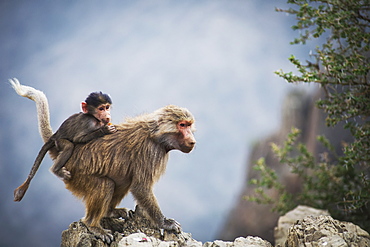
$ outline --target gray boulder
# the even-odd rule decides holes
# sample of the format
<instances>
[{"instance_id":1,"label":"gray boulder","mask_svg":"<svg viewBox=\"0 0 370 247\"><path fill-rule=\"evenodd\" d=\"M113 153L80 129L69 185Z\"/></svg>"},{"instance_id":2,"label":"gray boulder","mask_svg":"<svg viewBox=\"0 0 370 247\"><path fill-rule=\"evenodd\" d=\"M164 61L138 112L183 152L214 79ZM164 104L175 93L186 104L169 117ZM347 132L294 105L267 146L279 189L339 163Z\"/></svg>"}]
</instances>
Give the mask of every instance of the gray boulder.
<instances>
[{"instance_id":1,"label":"gray boulder","mask_svg":"<svg viewBox=\"0 0 370 247\"><path fill-rule=\"evenodd\" d=\"M320 215L322 216L308 216L301 220L298 220L294 225L289 228L288 236L284 247L298 247L302 246L309 247L323 246L328 247L366 247L370 246L370 235L365 231L352 223L338 221L329 216Z\"/></svg>"}]
</instances>

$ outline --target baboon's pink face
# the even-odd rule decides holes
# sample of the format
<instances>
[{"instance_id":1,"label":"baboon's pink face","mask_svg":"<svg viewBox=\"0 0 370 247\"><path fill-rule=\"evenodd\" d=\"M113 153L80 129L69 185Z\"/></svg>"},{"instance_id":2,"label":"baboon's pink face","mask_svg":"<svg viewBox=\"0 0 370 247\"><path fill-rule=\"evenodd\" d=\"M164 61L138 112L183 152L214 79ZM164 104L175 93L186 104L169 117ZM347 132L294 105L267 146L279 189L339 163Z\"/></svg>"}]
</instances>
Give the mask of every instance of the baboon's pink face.
<instances>
[{"instance_id":1,"label":"baboon's pink face","mask_svg":"<svg viewBox=\"0 0 370 247\"><path fill-rule=\"evenodd\" d=\"M111 120L111 116L110 112L111 106L110 104L102 104L96 108L95 113L93 114L96 118L101 120L104 124L108 124Z\"/></svg>"},{"instance_id":2,"label":"baboon's pink face","mask_svg":"<svg viewBox=\"0 0 370 247\"><path fill-rule=\"evenodd\" d=\"M193 133L192 124L194 123L187 121L179 121L181 122L177 123L177 128L179 132L178 145L179 145L178 148L179 150L185 153L189 153L194 147L196 143Z\"/></svg>"}]
</instances>

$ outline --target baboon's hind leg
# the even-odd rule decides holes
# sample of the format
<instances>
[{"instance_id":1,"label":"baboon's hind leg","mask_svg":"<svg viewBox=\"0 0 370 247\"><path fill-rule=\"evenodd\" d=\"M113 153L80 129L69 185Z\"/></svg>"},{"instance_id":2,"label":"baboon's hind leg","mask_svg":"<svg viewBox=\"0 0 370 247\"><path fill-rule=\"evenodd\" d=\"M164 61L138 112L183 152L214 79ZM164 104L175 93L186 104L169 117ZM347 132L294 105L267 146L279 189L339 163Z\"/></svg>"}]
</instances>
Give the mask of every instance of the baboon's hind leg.
<instances>
[{"instance_id":1,"label":"baboon's hind leg","mask_svg":"<svg viewBox=\"0 0 370 247\"><path fill-rule=\"evenodd\" d=\"M127 185L126 187L117 188L116 186L111 202L109 207L110 209L107 216L109 217L118 218L129 219L133 217L134 213L135 212L131 210L126 208L116 208L118 205L127 194L129 189Z\"/></svg>"},{"instance_id":2,"label":"baboon's hind leg","mask_svg":"<svg viewBox=\"0 0 370 247\"><path fill-rule=\"evenodd\" d=\"M85 183L90 187L85 189L87 192L84 198L85 203L86 207L86 214L84 220L90 231L95 234L96 237L101 239L107 243L111 243L114 239L112 234L109 230L105 230L101 227L100 223L101 219L107 215L114 191L115 184L111 179L92 176L87 176L84 178L89 180Z\"/></svg>"}]
</instances>

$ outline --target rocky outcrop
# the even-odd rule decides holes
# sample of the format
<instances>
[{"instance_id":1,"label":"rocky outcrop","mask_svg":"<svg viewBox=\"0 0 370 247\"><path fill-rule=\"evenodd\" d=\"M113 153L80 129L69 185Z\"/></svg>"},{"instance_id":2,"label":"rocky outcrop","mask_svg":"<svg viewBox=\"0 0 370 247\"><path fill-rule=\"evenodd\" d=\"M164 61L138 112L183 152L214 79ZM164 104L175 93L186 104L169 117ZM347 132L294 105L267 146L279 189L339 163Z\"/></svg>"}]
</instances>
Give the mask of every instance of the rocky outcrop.
<instances>
[{"instance_id":1,"label":"rocky outcrop","mask_svg":"<svg viewBox=\"0 0 370 247\"><path fill-rule=\"evenodd\" d=\"M333 219L326 210L320 210L305 206L298 206L298 207L279 218L277 227L275 227L275 246L294 247L312 247L316 246L339 247L348 247L346 246L361 247L370 246L370 235L358 226L348 222L343 222Z\"/></svg>"},{"instance_id":2,"label":"rocky outcrop","mask_svg":"<svg viewBox=\"0 0 370 247\"><path fill-rule=\"evenodd\" d=\"M254 195L254 188L247 183L252 179L260 176L252 167L259 158L264 157L267 165L275 170L280 179L287 188L289 192L294 193L300 192L301 184L299 179L296 175L291 173L289 167L281 165L271 151L270 143L275 143L282 146L293 126L302 130L299 142L307 145L308 150L313 153L318 155L324 151L324 147L316 141L316 135L325 135L331 142L339 155L342 151L341 141L348 142L352 139L349 131L343 130L343 126L338 125L332 128L326 127L325 121L326 115L320 110L315 107L315 101L322 96L318 92L314 95L298 91L292 91L286 98L283 103L281 127L278 131L255 145L251 153L249 160L246 165L247 175L245 184L235 204L217 237L224 240L231 240L239 236L258 236L271 242L274 243L274 227L276 226L279 216L277 213L272 213L270 205L261 205L245 200L245 195ZM267 192L272 198L278 198L276 192L272 190Z\"/></svg>"},{"instance_id":3,"label":"rocky outcrop","mask_svg":"<svg viewBox=\"0 0 370 247\"><path fill-rule=\"evenodd\" d=\"M283 247L288 236L289 230L289 228L293 225L299 220L301 220L308 216L329 216L329 212L326 210L322 210L300 205L293 210L280 217L279 216L278 224L275 228L274 231L275 245L277 246L279 245Z\"/></svg>"},{"instance_id":4,"label":"rocky outcrop","mask_svg":"<svg viewBox=\"0 0 370 247\"><path fill-rule=\"evenodd\" d=\"M271 243L258 237L239 237L232 241L224 241L218 240L211 242L202 243L193 239L189 233L182 232L177 233L160 230L153 226L150 221L143 216L135 215L131 219L127 220L107 218L103 219L102 224L104 228L109 229L114 233L115 241L109 245L98 239L89 231L85 224L80 221L72 223L69 228L62 233L62 242L61 247L137 247L245 247L272 247ZM326 210L320 210L304 206L299 206L282 217L280 217L275 232L277 246L294 247L322 246L333 247L344 247L348 246L357 247L363 247L370 246L370 235L365 231L359 227L351 223L343 222L333 219Z\"/></svg>"},{"instance_id":5,"label":"rocky outcrop","mask_svg":"<svg viewBox=\"0 0 370 247\"><path fill-rule=\"evenodd\" d=\"M113 247L120 246L126 246L124 244L137 242L139 247L144 245L139 245L139 243L151 242L152 243L160 241L168 243L172 246L197 246L197 241L192 239L191 234L183 232L179 233L176 233L172 231L167 231L159 229L152 224L152 222L136 210L131 219L126 220L113 218L104 218L101 222L102 227L111 231L114 235L114 241L109 245L105 243L101 240L96 238L94 234L89 231L87 226L81 221L71 223L68 230L63 231L61 247L83 247L87 246L96 247L104 247L109 246ZM130 236L141 232L143 237L140 241L135 241L141 237ZM166 245L160 245L164 247Z\"/></svg>"},{"instance_id":6,"label":"rocky outcrop","mask_svg":"<svg viewBox=\"0 0 370 247\"><path fill-rule=\"evenodd\" d=\"M81 221L71 223L68 230L63 231L61 247L124 247L128 246L135 247L178 247L182 246L193 247L241 247L245 246L256 247L273 247L270 243L258 237L240 237L231 242L218 241L202 243L193 239L189 233L182 232L177 233L161 230L153 226L151 222L143 216L139 216L135 214L132 219L126 220L121 219L105 218L102 220L102 224L105 229L110 229L114 235L114 241L109 245L98 239L89 231L87 226Z\"/></svg>"},{"instance_id":7,"label":"rocky outcrop","mask_svg":"<svg viewBox=\"0 0 370 247\"><path fill-rule=\"evenodd\" d=\"M285 243L285 247L312 246L344 247L348 246L359 247L366 247L370 246L370 234L359 227L351 223L338 221L329 216L322 216L308 216L301 220L297 221L294 225L289 228L287 239Z\"/></svg>"},{"instance_id":8,"label":"rocky outcrop","mask_svg":"<svg viewBox=\"0 0 370 247\"><path fill-rule=\"evenodd\" d=\"M109 245L96 238L80 220L79 222L75 222L70 225L68 230L65 230L62 234L62 242L61 247L127 247L125 246L135 247L211 247L272 247L271 243L258 237L246 237L248 238L241 237L237 238L232 242L226 242L218 240L211 242L202 243L193 239L189 233L182 232L178 234L173 233L169 234L165 230L164 234L159 237L153 237L157 234L152 235L148 232L145 234L138 229L138 232L129 234L126 237L124 233L114 232L115 241ZM156 232L156 229L150 229L152 233Z\"/></svg>"}]
</instances>

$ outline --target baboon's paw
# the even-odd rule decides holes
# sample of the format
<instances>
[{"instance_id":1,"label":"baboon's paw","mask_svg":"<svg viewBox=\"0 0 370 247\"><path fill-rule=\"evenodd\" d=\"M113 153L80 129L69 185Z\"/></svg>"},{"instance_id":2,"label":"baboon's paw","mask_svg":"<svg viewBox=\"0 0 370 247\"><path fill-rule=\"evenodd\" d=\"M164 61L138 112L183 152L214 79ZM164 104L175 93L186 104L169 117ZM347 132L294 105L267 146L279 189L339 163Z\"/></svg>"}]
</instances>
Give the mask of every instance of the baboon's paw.
<instances>
[{"instance_id":1,"label":"baboon's paw","mask_svg":"<svg viewBox=\"0 0 370 247\"><path fill-rule=\"evenodd\" d=\"M67 181L71 179L72 176L71 175L70 171L69 171L64 167L62 167L61 172L61 174L60 174L62 178L62 179Z\"/></svg>"},{"instance_id":2,"label":"baboon's paw","mask_svg":"<svg viewBox=\"0 0 370 247\"><path fill-rule=\"evenodd\" d=\"M131 210L126 208L117 208L113 209L109 216L115 218L122 218L128 220L126 219L131 219L134 215L134 211Z\"/></svg>"},{"instance_id":3,"label":"baboon's paw","mask_svg":"<svg viewBox=\"0 0 370 247\"><path fill-rule=\"evenodd\" d=\"M90 232L94 234L96 238L100 239L104 242L108 244L112 243L114 241L114 237L111 232L110 230L106 230L99 227L89 227Z\"/></svg>"},{"instance_id":4,"label":"baboon's paw","mask_svg":"<svg viewBox=\"0 0 370 247\"><path fill-rule=\"evenodd\" d=\"M164 218L164 220L162 226L159 227L162 228L166 230L175 231L177 233L181 232L181 227L180 223L179 223L173 219Z\"/></svg>"}]
</instances>

